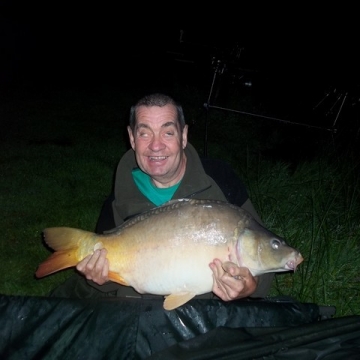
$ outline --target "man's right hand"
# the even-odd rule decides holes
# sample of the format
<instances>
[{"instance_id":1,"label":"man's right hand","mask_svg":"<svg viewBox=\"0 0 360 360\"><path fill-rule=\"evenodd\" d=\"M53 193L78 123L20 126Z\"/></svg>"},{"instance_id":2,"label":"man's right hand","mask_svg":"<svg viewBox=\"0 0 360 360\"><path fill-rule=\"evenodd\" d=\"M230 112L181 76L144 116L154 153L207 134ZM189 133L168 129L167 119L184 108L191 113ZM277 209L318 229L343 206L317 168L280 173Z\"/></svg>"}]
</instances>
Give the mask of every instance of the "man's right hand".
<instances>
[{"instance_id":1,"label":"man's right hand","mask_svg":"<svg viewBox=\"0 0 360 360\"><path fill-rule=\"evenodd\" d=\"M93 281L99 285L103 285L104 283L108 281L109 263L108 259L106 258L107 254L107 250L105 249L94 250L96 251L91 255L89 255L77 264L76 269L86 277L86 279Z\"/></svg>"}]
</instances>

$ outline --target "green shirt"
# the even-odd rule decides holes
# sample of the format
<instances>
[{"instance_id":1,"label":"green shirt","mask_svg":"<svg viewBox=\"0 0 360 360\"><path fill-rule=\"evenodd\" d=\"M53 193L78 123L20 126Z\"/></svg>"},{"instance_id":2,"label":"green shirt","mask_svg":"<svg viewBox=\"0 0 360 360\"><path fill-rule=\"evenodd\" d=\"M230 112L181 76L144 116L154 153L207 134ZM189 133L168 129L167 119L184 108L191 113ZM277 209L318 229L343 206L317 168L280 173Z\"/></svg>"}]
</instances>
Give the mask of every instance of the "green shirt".
<instances>
[{"instance_id":1,"label":"green shirt","mask_svg":"<svg viewBox=\"0 0 360 360\"><path fill-rule=\"evenodd\" d=\"M142 171L138 168L132 170L132 175L136 185L142 194L148 198L151 202L157 206L161 205L172 199L175 192L179 186L181 181L174 185L170 187L166 188L159 188L155 186L151 180L150 176Z\"/></svg>"}]
</instances>

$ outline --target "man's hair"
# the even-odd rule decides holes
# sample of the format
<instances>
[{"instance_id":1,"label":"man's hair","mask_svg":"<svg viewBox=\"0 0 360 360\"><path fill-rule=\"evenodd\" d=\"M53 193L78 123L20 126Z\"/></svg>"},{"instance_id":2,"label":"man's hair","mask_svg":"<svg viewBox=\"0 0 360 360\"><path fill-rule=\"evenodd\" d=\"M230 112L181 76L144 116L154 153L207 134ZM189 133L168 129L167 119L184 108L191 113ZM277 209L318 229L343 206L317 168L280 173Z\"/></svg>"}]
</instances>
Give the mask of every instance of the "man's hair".
<instances>
[{"instance_id":1,"label":"man's hair","mask_svg":"<svg viewBox=\"0 0 360 360\"><path fill-rule=\"evenodd\" d=\"M154 106L162 107L170 104L175 106L177 111L177 120L180 126L181 133L185 126L185 119L183 109L181 105L176 102L173 98L167 95L159 93L152 93L154 94L147 95L140 99L136 104L131 107L130 112L129 125L132 131L134 131L136 123L136 110L141 106L151 107Z\"/></svg>"}]
</instances>

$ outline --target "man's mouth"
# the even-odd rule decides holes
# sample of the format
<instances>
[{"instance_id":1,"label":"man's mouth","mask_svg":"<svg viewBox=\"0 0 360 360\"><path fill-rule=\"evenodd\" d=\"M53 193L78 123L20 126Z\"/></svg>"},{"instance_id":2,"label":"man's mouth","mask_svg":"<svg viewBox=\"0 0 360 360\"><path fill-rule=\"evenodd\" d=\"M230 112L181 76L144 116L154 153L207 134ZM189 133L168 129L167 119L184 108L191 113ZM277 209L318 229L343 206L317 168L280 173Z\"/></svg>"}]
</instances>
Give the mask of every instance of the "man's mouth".
<instances>
[{"instance_id":1,"label":"man's mouth","mask_svg":"<svg viewBox=\"0 0 360 360\"><path fill-rule=\"evenodd\" d=\"M149 159L152 161L160 161L164 160L168 158L168 156L149 156Z\"/></svg>"}]
</instances>

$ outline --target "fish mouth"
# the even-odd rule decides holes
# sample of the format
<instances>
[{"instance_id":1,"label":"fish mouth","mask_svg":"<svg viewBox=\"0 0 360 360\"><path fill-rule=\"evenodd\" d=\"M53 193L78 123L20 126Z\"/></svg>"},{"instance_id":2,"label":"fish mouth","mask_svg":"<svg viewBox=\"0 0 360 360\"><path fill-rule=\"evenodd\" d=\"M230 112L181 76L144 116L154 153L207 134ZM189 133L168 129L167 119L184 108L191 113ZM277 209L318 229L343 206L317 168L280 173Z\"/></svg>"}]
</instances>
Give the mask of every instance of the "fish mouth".
<instances>
[{"instance_id":1,"label":"fish mouth","mask_svg":"<svg viewBox=\"0 0 360 360\"><path fill-rule=\"evenodd\" d=\"M300 253L297 253L294 259L288 261L285 265L285 269L289 270L296 271L297 266L301 263L304 259Z\"/></svg>"}]
</instances>

